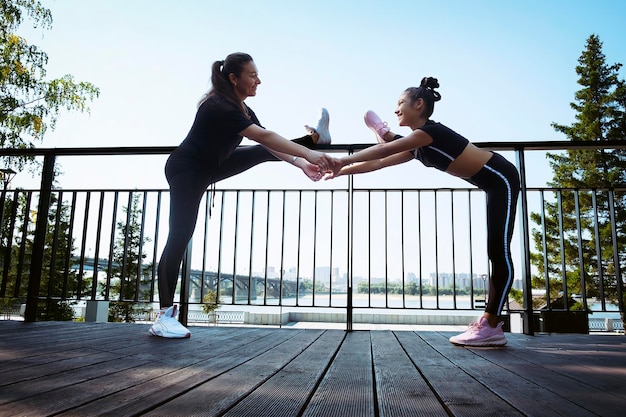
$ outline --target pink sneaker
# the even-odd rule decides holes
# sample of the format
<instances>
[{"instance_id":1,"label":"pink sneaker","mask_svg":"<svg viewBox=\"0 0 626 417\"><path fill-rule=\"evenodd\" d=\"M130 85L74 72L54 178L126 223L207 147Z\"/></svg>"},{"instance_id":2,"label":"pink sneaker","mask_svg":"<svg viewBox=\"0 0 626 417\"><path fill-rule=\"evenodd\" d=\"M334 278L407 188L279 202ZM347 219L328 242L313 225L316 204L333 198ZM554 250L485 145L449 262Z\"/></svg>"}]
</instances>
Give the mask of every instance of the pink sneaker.
<instances>
[{"instance_id":1,"label":"pink sneaker","mask_svg":"<svg viewBox=\"0 0 626 417\"><path fill-rule=\"evenodd\" d=\"M386 122L383 122L380 118L374 111L368 110L364 116L364 120L367 127L373 130L379 143L384 143L388 142L383 138L390 130Z\"/></svg>"},{"instance_id":2,"label":"pink sneaker","mask_svg":"<svg viewBox=\"0 0 626 417\"><path fill-rule=\"evenodd\" d=\"M504 335L502 328L503 323L501 322L494 328L490 326L486 318L482 316L478 321L470 323L468 330L461 334L454 336L449 339L451 343L458 345L469 346L502 346L506 345L507 341Z\"/></svg>"}]
</instances>

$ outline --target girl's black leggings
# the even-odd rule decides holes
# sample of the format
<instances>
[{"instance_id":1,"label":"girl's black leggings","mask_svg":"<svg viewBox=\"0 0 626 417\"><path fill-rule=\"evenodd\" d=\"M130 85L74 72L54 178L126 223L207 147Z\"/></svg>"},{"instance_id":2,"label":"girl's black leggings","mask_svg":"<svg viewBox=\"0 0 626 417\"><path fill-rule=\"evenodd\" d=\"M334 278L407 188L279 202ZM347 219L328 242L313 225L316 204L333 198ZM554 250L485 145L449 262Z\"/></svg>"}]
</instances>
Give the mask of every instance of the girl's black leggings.
<instances>
[{"instance_id":1,"label":"girl's black leggings","mask_svg":"<svg viewBox=\"0 0 626 417\"><path fill-rule=\"evenodd\" d=\"M498 154L494 153L492 157L479 172L468 181L485 191L487 195L487 232L488 243L487 250L491 265L491 273L489 284L488 300L485 311L499 316L505 304L514 278L514 271L510 247L514 226L517 202L520 189L519 175L514 165Z\"/></svg>"}]
</instances>

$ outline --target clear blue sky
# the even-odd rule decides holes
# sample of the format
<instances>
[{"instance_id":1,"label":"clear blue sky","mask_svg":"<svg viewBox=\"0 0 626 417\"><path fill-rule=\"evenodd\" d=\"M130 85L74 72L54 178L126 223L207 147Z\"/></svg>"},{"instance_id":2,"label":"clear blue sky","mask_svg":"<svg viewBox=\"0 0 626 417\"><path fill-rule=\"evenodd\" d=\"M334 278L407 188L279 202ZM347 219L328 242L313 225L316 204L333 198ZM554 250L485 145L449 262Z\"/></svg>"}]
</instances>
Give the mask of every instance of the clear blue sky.
<instances>
[{"instance_id":1,"label":"clear blue sky","mask_svg":"<svg viewBox=\"0 0 626 417\"><path fill-rule=\"evenodd\" d=\"M210 65L237 50L253 55L263 80L256 97L247 99L264 126L290 138L304 134L303 125L316 122L321 106L329 108L334 143L371 143L374 137L362 122L363 112L372 108L397 129L394 111L398 94L427 75L439 78L443 99L437 105L433 119L445 123L473 141L522 141L566 139L550 127L551 122L570 124L574 119L569 105L579 87L574 69L590 34L599 34L608 64L626 63L625 30L626 2L619 0L439 1L240 0L236 1L198 0L165 1L161 0L46 0L42 3L52 11L53 28L46 31L29 29L30 22L24 23L22 34L49 54L48 76L54 78L68 73L99 86L102 95L92 104L91 115L62 115L55 131L49 133L40 147L159 146L177 145L185 136L193 119L198 99L210 86ZM164 157L142 162L140 172L121 170L125 164L114 163L120 174L103 174L112 164L93 161L89 166L96 171L89 179L95 185L138 186L167 187L162 171ZM288 171L282 182L261 186L298 187L309 181L290 167L272 163L261 166L224 184L248 186L257 179ZM394 185L400 177L410 177L412 186L431 186L424 181L415 183L421 172L428 172L428 181L443 181L446 175L423 170L417 162L366 175L377 186ZM64 187L85 186L84 164L62 160L66 174L60 181ZM15 183L28 182L22 173Z\"/></svg>"}]
</instances>

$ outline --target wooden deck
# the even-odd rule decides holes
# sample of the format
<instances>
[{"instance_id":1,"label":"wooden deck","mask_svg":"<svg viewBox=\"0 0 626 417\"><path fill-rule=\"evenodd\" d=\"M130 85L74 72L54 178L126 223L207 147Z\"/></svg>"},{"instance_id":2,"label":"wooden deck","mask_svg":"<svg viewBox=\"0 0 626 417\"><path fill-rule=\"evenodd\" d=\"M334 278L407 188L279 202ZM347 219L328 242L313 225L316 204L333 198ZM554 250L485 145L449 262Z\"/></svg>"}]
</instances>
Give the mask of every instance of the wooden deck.
<instances>
[{"instance_id":1,"label":"wooden deck","mask_svg":"<svg viewBox=\"0 0 626 417\"><path fill-rule=\"evenodd\" d=\"M459 348L448 343L449 332L378 331L353 331L313 329L233 327L192 327L192 339L169 340L148 336L148 325L139 324L77 323L0 321L0 416L193 416L377 416L623 416L626 405L626 338L622 335L508 335L509 345L504 348Z\"/></svg>"}]
</instances>

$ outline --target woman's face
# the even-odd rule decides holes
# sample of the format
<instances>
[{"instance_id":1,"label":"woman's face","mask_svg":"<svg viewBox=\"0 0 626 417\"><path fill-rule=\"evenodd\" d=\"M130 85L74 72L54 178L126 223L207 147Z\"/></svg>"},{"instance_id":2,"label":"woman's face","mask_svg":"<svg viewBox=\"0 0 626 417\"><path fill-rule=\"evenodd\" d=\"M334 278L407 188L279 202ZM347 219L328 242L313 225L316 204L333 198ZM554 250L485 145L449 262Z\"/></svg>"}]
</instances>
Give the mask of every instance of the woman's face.
<instances>
[{"instance_id":1,"label":"woman's face","mask_svg":"<svg viewBox=\"0 0 626 417\"><path fill-rule=\"evenodd\" d=\"M255 96L257 87L261 82L258 76L258 71L253 61L251 61L245 64L240 77L236 77L234 74L230 74L229 78L234 87L236 93L242 101L251 96Z\"/></svg>"},{"instance_id":2,"label":"woman's face","mask_svg":"<svg viewBox=\"0 0 626 417\"><path fill-rule=\"evenodd\" d=\"M410 126L412 121L419 117L420 113L418 109L421 99L417 99L413 105L410 104L410 100L407 93L403 93L398 100L397 109L396 107L395 114L397 115L399 126Z\"/></svg>"}]
</instances>

